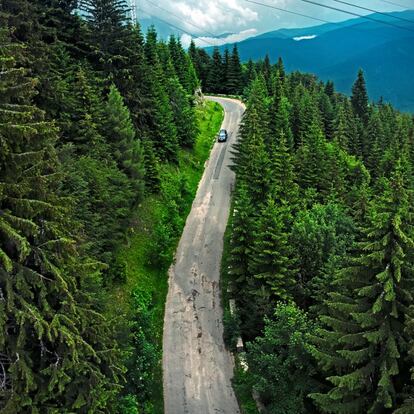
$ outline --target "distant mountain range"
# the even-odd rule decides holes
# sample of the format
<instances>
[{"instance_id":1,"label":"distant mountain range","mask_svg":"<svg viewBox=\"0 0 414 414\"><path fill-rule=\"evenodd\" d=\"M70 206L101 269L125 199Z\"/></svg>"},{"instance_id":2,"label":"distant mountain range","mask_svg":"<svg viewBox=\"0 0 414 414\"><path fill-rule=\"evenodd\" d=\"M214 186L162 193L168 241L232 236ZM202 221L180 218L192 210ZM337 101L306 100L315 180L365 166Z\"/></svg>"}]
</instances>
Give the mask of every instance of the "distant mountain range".
<instances>
[{"instance_id":1,"label":"distant mountain range","mask_svg":"<svg viewBox=\"0 0 414 414\"><path fill-rule=\"evenodd\" d=\"M382 97L404 111L414 112L414 11L409 11L388 13L386 17L380 13L368 16L372 19L386 21L401 28L359 18L335 24L330 23L308 28L290 29L282 29L250 38L238 44L240 54L242 61L263 59L267 53L273 62L280 56L283 58L287 71L297 70L314 73L324 80L333 80L338 90L349 94L359 68L364 70L371 99L376 100ZM397 20L391 16L396 16L404 20ZM227 46L221 46L222 51Z\"/></svg>"}]
</instances>

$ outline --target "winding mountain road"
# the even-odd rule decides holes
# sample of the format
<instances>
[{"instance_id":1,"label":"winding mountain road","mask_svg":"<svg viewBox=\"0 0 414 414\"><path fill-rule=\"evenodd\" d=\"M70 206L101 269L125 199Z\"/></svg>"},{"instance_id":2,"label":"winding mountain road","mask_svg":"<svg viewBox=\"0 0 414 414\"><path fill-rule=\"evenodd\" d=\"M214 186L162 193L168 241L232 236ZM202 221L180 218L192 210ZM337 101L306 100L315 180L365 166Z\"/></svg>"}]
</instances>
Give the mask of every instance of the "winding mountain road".
<instances>
[{"instance_id":1,"label":"winding mountain road","mask_svg":"<svg viewBox=\"0 0 414 414\"><path fill-rule=\"evenodd\" d=\"M236 139L244 108L240 101L224 98L209 97L208 99L220 103L224 109L225 115L222 127L228 130L230 139L225 143L216 143L213 148L202 178L182 235L176 254L176 260L169 270L169 289L165 311L163 345L164 399L165 414L236 414L240 413L231 383L234 362L231 355L225 348L223 340L223 330L219 280L221 259L223 247L223 238L229 214L231 190L234 184L235 176L229 168L231 161L230 149Z\"/></svg>"}]
</instances>

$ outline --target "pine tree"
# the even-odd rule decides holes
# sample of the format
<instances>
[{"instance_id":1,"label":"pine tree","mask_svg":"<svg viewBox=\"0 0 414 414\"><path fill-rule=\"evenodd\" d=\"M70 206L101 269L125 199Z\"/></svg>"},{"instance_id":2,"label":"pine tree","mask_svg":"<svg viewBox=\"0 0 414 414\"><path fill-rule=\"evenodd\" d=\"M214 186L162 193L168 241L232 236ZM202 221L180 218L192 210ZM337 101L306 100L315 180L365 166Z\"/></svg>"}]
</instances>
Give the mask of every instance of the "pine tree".
<instances>
[{"instance_id":1,"label":"pine tree","mask_svg":"<svg viewBox=\"0 0 414 414\"><path fill-rule=\"evenodd\" d=\"M262 315L267 312L259 308L263 303L269 312L268 297L266 293L265 301L261 300L259 305L257 290L254 285L254 280L249 272L249 263L251 254L253 239L253 232L255 220L254 209L248 190L248 185L242 181L237 181L234 199L234 203L233 216L231 220L231 228L230 251L228 262L229 263L228 270L229 278L234 296L236 298L240 312L240 317L244 332L253 332L252 338L257 333L258 323L257 315ZM254 300L247 292L255 291Z\"/></svg>"},{"instance_id":2,"label":"pine tree","mask_svg":"<svg viewBox=\"0 0 414 414\"><path fill-rule=\"evenodd\" d=\"M248 192L246 183L241 181L237 183L234 199L234 205L232 223L232 234L230 246L229 273L234 284L238 290L242 291L244 284L248 278L248 267L251 249L253 219L252 215L253 211L253 207Z\"/></svg>"},{"instance_id":3,"label":"pine tree","mask_svg":"<svg viewBox=\"0 0 414 414\"><path fill-rule=\"evenodd\" d=\"M335 89L333 81L327 81L325 87L324 91L326 95L330 98L332 103L335 97Z\"/></svg>"},{"instance_id":4,"label":"pine tree","mask_svg":"<svg viewBox=\"0 0 414 414\"><path fill-rule=\"evenodd\" d=\"M91 283L96 284L96 269L79 256L74 238L75 229L70 219L69 201L58 196L61 180L55 146L59 134L54 124L44 120L44 113L31 103L35 92L36 80L28 77L25 69L15 66L15 61L21 59L18 46L11 43L6 31L0 31L0 144L2 149L0 159L0 290L1 294L0 343L3 388L0 409L4 414L39 413L46 409L50 412L98 412L107 408L108 402L116 392L116 376L119 365L110 329L91 298ZM88 275L85 269L95 274Z\"/></svg>"},{"instance_id":5,"label":"pine tree","mask_svg":"<svg viewBox=\"0 0 414 414\"><path fill-rule=\"evenodd\" d=\"M268 123L266 118L267 110L264 80L259 78L253 82L250 98L243 118L240 141L234 146L235 162L234 168L240 180L244 180L250 183L250 194L254 202L258 202L263 201L263 195L269 190L269 160L266 148L265 142L268 132Z\"/></svg>"},{"instance_id":6,"label":"pine tree","mask_svg":"<svg viewBox=\"0 0 414 414\"><path fill-rule=\"evenodd\" d=\"M288 207L293 210L297 207L299 194L299 189L296 183L296 177L294 169L294 164L290 149L287 142L284 132L282 131L277 140L270 148L270 188L277 203L282 206Z\"/></svg>"},{"instance_id":7,"label":"pine tree","mask_svg":"<svg viewBox=\"0 0 414 414\"><path fill-rule=\"evenodd\" d=\"M365 127L367 125L369 118L369 103L367 90L363 71L360 69L358 73L358 77L353 86L352 91L351 103L355 114L359 117Z\"/></svg>"},{"instance_id":8,"label":"pine tree","mask_svg":"<svg viewBox=\"0 0 414 414\"><path fill-rule=\"evenodd\" d=\"M335 122L335 126L333 135L333 139L337 144L340 148L346 151L348 147L351 140L349 136L349 131L346 112L344 105L340 105L337 114Z\"/></svg>"},{"instance_id":9,"label":"pine tree","mask_svg":"<svg viewBox=\"0 0 414 414\"><path fill-rule=\"evenodd\" d=\"M136 133L132 123L130 113L128 109L125 105L122 97L115 85L112 85L105 108L105 130L108 143L109 142L113 156L118 165L118 168L122 171L129 177L134 193L134 200L137 201L142 198L144 189L144 168L143 153L140 140L136 137Z\"/></svg>"},{"instance_id":10,"label":"pine tree","mask_svg":"<svg viewBox=\"0 0 414 414\"><path fill-rule=\"evenodd\" d=\"M292 292L294 285L294 279L292 253L289 248L288 239L289 235L286 231L285 224L289 219L289 208L285 206L283 207L278 206L272 198L270 196L267 201L259 216L259 221L254 236L254 243L252 247L251 259L249 263L249 273L253 275L265 288L269 293L269 297L275 300L283 300L288 301L293 298Z\"/></svg>"},{"instance_id":11,"label":"pine tree","mask_svg":"<svg viewBox=\"0 0 414 414\"><path fill-rule=\"evenodd\" d=\"M228 93L236 95L240 94L242 89L242 69L241 65L238 50L236 43L233 48L232 53L230 57L229 64L227 70L227 78L226 80Z\"/></svg>"},{"instance_id":12,"label":"pine tree","mask_svg":"<svg viewBox=\"0 0 414 414\"><path fill-rule=\"evenodd\" d=\"M80 155L92 155L96 158L106 158L106 145L105 140L101 133L103 121L103 103L101 98L91 70L86 67L79 66L74 74L74 78L71 83L73 98L71 102L73 106L69 108L71 116L70 123L71 127L67 135L68 140L74 143L76 152Z\"/></svg>"},{"instance_id":13,"label":"pine tree","mask_svg":"<svg viewBox=\"0 0 414 414\"><path fill-rule=\"evenodd\" d=\"M223 93L222 86L223 88L224 70L223 61L218 47L215 47L213 51L212 58L209 70L208 85L208 90L214 93Z\"/></svg>"},{"instance_id":14,"label":"pine tree","mask_svg":"<svg viewBox=\"0 0 414 414\"><path fill-rule=\"evenodd\" d=\"M326 143L323 134L318 125L313 123L308 134L307 135L303 144L298 150L296 155L296 159L298 182L302 191L309 189L313 189L322 195L325 196L329 194L332 188L331 183L332 183L328 168L328 156Z\"/></svg>"},{"instance_id":15,"label":"pine tree","mask_svg":"<svg viewBox=\"0 0 414 414\"><path fill-rule=\"evenodd\" d=\"M106 78L112 74L116 80L121 78L119 71L125 69L124 62L125 57L123 48L125 39L129 36L129 27L125 24L128 20L127 15L127 4L126 0L82 0L81 5L86 15L89 24L91 28L90 35L90 43L93 49L90 58L94 63L95 67L102 72L102 76Z\"/></svg>"},{"instance_id":16,"label":"pine tree","mask_svg":"<svg viewBox=\"0 0 414 414\"><path fill-rule=\"evenodd\" d=\"M244 76L244 85L248 85L247 86L257 77L257 75L254 63L253 62L250 58L246 65L246 70Z\"/></svg>"},{"instance_id":17,"label":"pine tree","mask_svg":"<svg viewBox=\"0 0 414 414\"><path fill-rule=\"evenodd\" d=\"M414 281L412 272L414 245L412 227L412 210L401 164L398 162L389 182L385 180L383 193L378 199L367 225L362 232L362 238L357 247L357 255L350 260L350 266L340 271L336 285L339 289L331 293L327 301L329 313L321 318L327 328L320 331L317 341L319 351L314 352L332 385L330 390L324 394L314 394L313 398L325 413L368 413L389 412L396 408L398 394L401 390L401 384L397 376L404 378L408 368L401 363L406 356L407 344L409 339L404 331L404 322L406 317L412 318L414 314L409 306L412 302Z\"/></svg>"},{"instance_id":18,"label":"pine tree","mask_svg":"<svg viewBox=\"0 0 414 414\"><path fill-rule=\"evenodd\" d=\"M252 342L247 344L247 360L249 367L249 374L252 378L253 389L259 394L261 402L265 404L266 411L270 414L302 414L315 412L315 408L310 404L307 395L319 387L315 378L316 371L310 351L312 346L309 340L310 335L316 328L315 323L309 318L307 314L293 303L277 303L273 314L270 318L265 320L265 325L262 333Z\"/></svg>"},{"instance_id":19,"label":"pine tree","mask_svg":"<svg viewBox=\"0 0 414 414\"><path fill-rule=\"evenodd\" d=\"M128 9L126 0L82 0L81 5L87 17L89 33L87 39L91 51L88 56L93 68L105 82L105 87L109 90L110 84L115 83L131 113L132 119L137 129L142 133L149 124L151 101L152 96L148 76L149 69L146 64L144 52L144 40L138 23L132 26L128 19Z\"/></svg>"},{"instance_id":20,"label":"pine tree","mask_svg":"<svg viewBox=\"0 0 414 414\"><path fill-rule=\"evenodd\" d=\"M295 142L295 146L298 147L306 140L306 136L313 133L312 130L313 126L317 125L321 130L322 124L318 108L313 96L301 83L295 88L292 102L292 112L290 117L291 123L291 127Z\"/></svg>"},{"instance_id":21,"label":"pine tree","mask_svg":"<svg viewBox=\"0 0 414 414\"><path fill-rule=\"evenodd\" d=\"M170 52L170 56L175 69L175 72L180 82L187 94L193 95L196 88L198 84L198 80L193 66L190 58L185 52L183 48L179 39L172 35L169 40L168 47Z\"/></svg>"},{"instance_id":22,"label":"pine tree","mask_svg":"<svg viewBox=\"0 0 414 414\"><path fill-rule=\"evenodd\" d=\"M358 127L359 123L353 114L350 106L348 100L345 100L342 104L338 104L338 109L336 118L334 124L333 139L342 149L347 151L353 155L361 156L362 152L362 143L360 137L360 130Z\"/></svg>"},{"instance_id":23,"label":"pine tree","mask_svg":"<svg viewBox=\"0 0 414 414\"><path fill-rule=\"evenodd\" d=\"M411 414L414 410L414 320L411 316L414 312L414 305L410 305L410 308L406 315L405 324L405 333L409 339L408 350L408 357L406 361L407 364L410 368L411 377L411 381L406 384L406 387L401 394L400 398L402 402L399 407L393 414Z\"/></svg>"},{"instance_id":24,"label":"pine tree","mask_svg":"<svg viewBox=\"0 0 414 414\"><path fill-rule=\"evenodd\" d=\"M163 71L159 59L157 41L157 34L154 28L149 28L147 35L145 46L145 52L148 66L152 68L148 76L150 85L151 107L153 109L149 127L150 131L148 138L152 140L154 149L158 152L159 158L163 160L177 161L178 153L177 131L174 122L174 115L170 106L169 97L167 93Z\"/></svg>"},{"instance_id":25,"label":"pine tree","mask_svg":"<svg viewBox=\"0 0 414 414\"><path fill-rule=\"evenodd\" d=\"M167 91L169 95L170 104L173 112L174 121L177 131L178 142L180 146L190 148L194 145L198 132L198 128L196 122L194 107L191 104L183 88L177 78L171 76L167 81Z\"/></svg>"},{"instance_id":26,"label":"pine tree","mask_svg":"<svg viewBox=\"0 0 414 414\"><path fill-rule=\"evenodd\" d=\"M222 67L223 72L223 76L221 81L222 83L222 93L229 94L232 92L229 89L228 80L229 72L231 64L230 59L230 53L227 47L226 47L223 54L223 69Z\"/></svg>"},{"instance_id":27,"label":"pine tree","mask_svg":"<svg viewBox=\"0 0 414 414\"><path fill-rule=\"evenodd\" d=\"M42 40L47 44L46 49L50 45L57 45L64 46L71 57L77 60L83 59L91 53L90 46L87 41L89 34L88 28L86 23L77 12L80 0L34 0L30 2L37 5L37 13L36 17L41 28L41 34ZM42 86L47 85L47 78L42 82ZM43 75L36 72L36 75Z\"/></svg>"},{"instance_id":28,"label":"pine tree","mask_svg":"<svg viewBox=\"0 0 414 414\"><path fill-rule=\"evenodd\" d=\"M272 89L272 67L269 56L267 53L263 62L262 74L264 78L266 87L267 89L267 93L270 94Z\"/></svg>"},{"instance_id":29,"label":"pine tree","mask_svg":"<svg viewBox=\"0 0 414 414\"><path fill-rule=\"evenodd\" d=\"M319 109L321 113L322 121L325 135L328 140L332 140L334 135L334 122L335 118L334 109L330 99L328 95L324 93L321 93L319 99Z\"/></svg>"},{"instance_id":30,"label":"pine tree","mask_svg":"<svg viewBox=\"0 0 414 414\"><path fill-rule=\"evenodd\" d=\"M363 151L365 164L370 172L373 178L377 178L379 173L379 167L381 160L382 152L385 148L385 139L381 120L378 111L374 110L372 114L368 123L367 128L364 135L365 135Z\"/></svg>"},{"instance_id":31,"label":"pine tree","mask_svg":"<svg viewBox=\"0 0 414 414\"><path fill-rule=\"evenodd\" d=\"M188 55L191 60L194 69L196 74L197 78L201 84L202 87L207 90L210 90L209 79L209 72L211 65L211 58L207 52L203 49L197 48L193 40L192 40L188 51Z\"/></svg>"},{"instance_id":32,"label":"pine tree","mask_svg":"<svg viewBox=\"0 0 414 414\"><path fill-rule=\"evenodd\" d=\"M276 71L279 75L282 84L284 84L286 78L286 74L284 65L283 61L281 57L279 57L276 66Z\"/></svg>"},{"instance_id":33,"label":"pine tree","mask_svg":"<svg viewBox=\"0 0 414 414\"><path fill-rule=\"evenodd\" d=\"M144 156L145 184L146 190L150 193L156 193L159 191L161 178L160 177L159 161L156 156L153 146L152 141L147 138L143 138L143 144Z\"/></svg>"},{"instance_id":34,"label":"pine tree","mask_svg":"<svg viewBox=\"0 0 414 414\"><path fill-rule=\"evenodd\" d=\"M279 99L276 97L273 98L272 104L270 107L270 121L269 126L270 132L269 134L270 138L270 142L278 143L280 135L283 134L285 138L287 147L292 152L294 148L294 140L290 124L290 113L291 105L286 97L283 96Z\"/></svg>"},{"instance_id":35,"label":"pine tree","mask_svg":"<svg viewBox=\"0 0 414 414\"><path fill-rule=\"evenodd\" d=\"M138 24L128 28L130 29L124 43L124 57L123 62L125 66L120 73L120 78L114 75L114 81L124 100L126 105L130 111L132 120L138 132L142 134L148 131L152 114L151 108L152 102L151 87L148 75L149 69L145 58L144 45L144 37Z\"/></svg>"}]
</instances>

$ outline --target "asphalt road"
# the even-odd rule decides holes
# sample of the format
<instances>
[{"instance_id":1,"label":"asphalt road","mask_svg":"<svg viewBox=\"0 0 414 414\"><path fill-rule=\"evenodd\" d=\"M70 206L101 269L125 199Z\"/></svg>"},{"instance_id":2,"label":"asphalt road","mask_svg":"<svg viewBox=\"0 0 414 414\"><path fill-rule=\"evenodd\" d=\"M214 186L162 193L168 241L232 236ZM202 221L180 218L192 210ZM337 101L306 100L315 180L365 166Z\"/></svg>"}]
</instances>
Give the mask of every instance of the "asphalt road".
<instances>
[{"instance_id":1,"label":"asphalt road","mask_svg":"<svg viewBox=\"0 0 414 414\"><path fill-rule=\"evenodd\" d=\"M216 143L213 148L202 178L182 235L176 254L176 259L169 271L169 289L165 311L163 345L164 397L165 414L236 414L240 412L231 384L234 362L231 355L225 348L223 340L222 310L220 300L219 276L223 245L223 238L229 214L231 190L235 179L234 174L228 167L231 162L230 148L237 138L239 126L244 110L243 104L236 100L212 97L208 99L221 103L225 111L225 116L222 127L228 130L230 139L225 143Z\"/></svg>"}]
</instances>

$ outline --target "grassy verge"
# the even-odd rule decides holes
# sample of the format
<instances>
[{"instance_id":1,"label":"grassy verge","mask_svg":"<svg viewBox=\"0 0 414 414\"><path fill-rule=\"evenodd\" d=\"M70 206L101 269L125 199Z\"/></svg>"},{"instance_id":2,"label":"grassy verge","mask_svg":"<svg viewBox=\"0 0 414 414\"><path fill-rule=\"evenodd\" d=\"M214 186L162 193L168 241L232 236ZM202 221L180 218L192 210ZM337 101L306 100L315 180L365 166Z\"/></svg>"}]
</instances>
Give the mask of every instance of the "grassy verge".
<instances>
[{"instance_id":1,"label":"grassy verge","mask_svg":"<svg viewBox=\"0 0 414 414\"><path fill-rule=\"evenodd\" d=\"M197 114L200 132L194 148L190 150L181 150L179 157L179 166L165 165L161 168L162 186L161 194L146 198L134 213L132 224L128 232L126 244L119 249L117 260L125 265L126 275L126 281L123 285L116 287L113 293L114 299L111 312L118 315L122 314L129 318L134 311L131 307L131 293L138 289L142 297L151 297L149 308L145 310L151 316L147 333L149 342L153 343L157 351L158 361L152 374L153 378L151 382L153 390L148 390L152 396L151 413L163 413L162 375L161 356L164 309L168 286L168 277L167 272L175 251L200 180L212 146L223 119L223 111L219 104L207 102L205 106L197 109Z\"/></svg>"},{"instance_id":2,"label":"grassy verge","mask_svg":"<svg viewBox=\"0 0 414 414\"><path fill-rule=\"evenodd\" d=\"M233 215L233 206L232 204L224 238L224 244L221 268L221 280L222 302L224 314L224 334L226 341L226 346L230 346L231 351L234 351L235 341L239 335L239 331L237 323L230 316L229 301L232 297L231 291L229 293L230 282L228 270L229 266L230 246L231 231ZM253 384L250 372L243 369L239 355L235 352L235 367L234 376L232 381L235 394L242 414L259 414L256 404L252 396L252 390Z\"/></svg>"}]
</instances>

